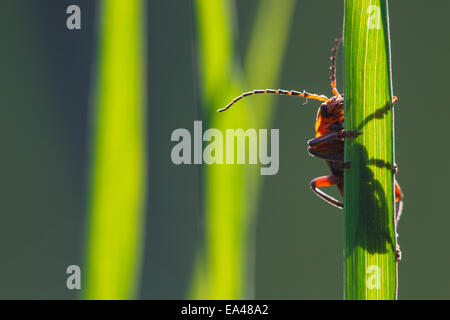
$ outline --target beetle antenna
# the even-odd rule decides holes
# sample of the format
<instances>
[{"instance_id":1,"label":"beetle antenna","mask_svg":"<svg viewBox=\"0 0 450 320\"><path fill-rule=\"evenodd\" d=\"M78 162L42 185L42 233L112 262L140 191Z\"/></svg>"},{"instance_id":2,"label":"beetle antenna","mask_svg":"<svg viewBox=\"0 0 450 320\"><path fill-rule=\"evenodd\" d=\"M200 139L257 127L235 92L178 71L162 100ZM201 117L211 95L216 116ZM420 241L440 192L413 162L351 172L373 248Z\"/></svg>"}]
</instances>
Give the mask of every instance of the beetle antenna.
<instances>
[{"instance_id":1,"label":"beetle antenna","mask_svg":"<svg viewBox=\"0 0 450 320\"><path fill-rule=\"evenodd\" d=\"M331 83L331 87L334 95L339 97L340 95L336 87L336 61L337 51L339 46L343 39L343 36L341 32L340 36L335 39L335 44L332 49L332 56L330 57L331 63L331 68L330 66L331 74L331 78L330 76Z\"/></svg>"},{"instance_id":2,"label":"beetle antenna","mask_svg":"<svg viewBox=\"0 0 450 320\"><path fill-rule=\"evenodd\" d=\"M228 109L234 104L241 99L250 95L266 93L281 95L297 96L306 98L307 99L319 100L320 101L326 102L330 99L329 98L323 95L312 94L305 91L301 92L293 90L289 90L277 89L278 90L270 89L265 89L261 90L251 90L253 91L246 92L235 98L225 107L218 110L216 111L218 112L222 112Z\"/></svg>"}]
</instances>

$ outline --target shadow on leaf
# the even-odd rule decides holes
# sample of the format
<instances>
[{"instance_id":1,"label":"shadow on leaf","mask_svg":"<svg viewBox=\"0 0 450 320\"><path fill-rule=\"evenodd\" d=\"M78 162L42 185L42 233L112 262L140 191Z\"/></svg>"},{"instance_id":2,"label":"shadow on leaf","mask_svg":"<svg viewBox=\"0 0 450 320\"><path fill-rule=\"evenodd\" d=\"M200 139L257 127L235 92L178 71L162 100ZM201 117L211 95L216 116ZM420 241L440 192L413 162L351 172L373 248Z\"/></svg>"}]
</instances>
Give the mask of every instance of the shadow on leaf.
<instances>
[{"instance_id":1,"label":"shadow on leaf","mask_svg":"<svg viewBox=\"0 0 450 320\"><path fill-rule=\"evenodd\" d=\"M348 249L345 255L349 255L358 245L370 253L386 253L390 246L395 253L395 245L393 240L390 236L388 218L388 210L386 196L382 186L374 177L372 171L367 165L373 165L383 168L390 169L392 165L381 160L373 159L369 160L366 149L360 143L355 143L352 147L357 158L361 159L361 162L367 164L360 170L360 178L362 185L360 190L366 190L356 195L357 204L354 204L360 209L358 213L357 224L353 226L354 229L350 231L352 245Z\"/></svg>"}]
</instances>

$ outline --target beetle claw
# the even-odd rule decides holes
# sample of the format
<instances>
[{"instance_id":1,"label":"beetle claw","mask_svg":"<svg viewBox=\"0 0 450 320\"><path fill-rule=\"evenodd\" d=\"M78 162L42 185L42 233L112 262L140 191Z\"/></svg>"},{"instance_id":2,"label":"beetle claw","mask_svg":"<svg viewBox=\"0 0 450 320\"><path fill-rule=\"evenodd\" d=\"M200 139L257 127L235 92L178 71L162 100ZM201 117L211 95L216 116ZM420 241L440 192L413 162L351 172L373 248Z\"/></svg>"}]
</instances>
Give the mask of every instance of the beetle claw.
<instances>
[{"instance_id":1,"label":"beetle claw","mask_svg":"<svg viewBox=\"0 0 450 320\"><path fill-rule=\"evenodd\" d=\"M397 243L396 250L396 257L395 261L398 263L401 259L402 255L399 245Z\"/></svg>"},{"instance_id":2,"label":"beetle claw","mask_svg":"<svg viewBox=\"0 0 450 320\"><path fill-rule=\"evenodd\" d=\"M397 164L394 164L392 168L392 171L394 175L396 175L398 171L398 169Z\"/></svg>"}]
</instances>

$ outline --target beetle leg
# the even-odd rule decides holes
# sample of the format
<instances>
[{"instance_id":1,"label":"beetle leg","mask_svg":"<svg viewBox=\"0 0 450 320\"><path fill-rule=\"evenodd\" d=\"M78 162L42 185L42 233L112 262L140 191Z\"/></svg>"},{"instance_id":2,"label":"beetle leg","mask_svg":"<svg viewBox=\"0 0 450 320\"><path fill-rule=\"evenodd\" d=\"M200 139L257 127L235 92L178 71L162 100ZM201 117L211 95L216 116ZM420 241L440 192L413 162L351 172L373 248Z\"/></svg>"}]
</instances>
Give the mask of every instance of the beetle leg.
<instances>
[{"instance_id":1,"label":"beetle leg","mask_svg":"<svg viewBox=\"0 0 450 320\"><path fill-rule=\"evenodd\" d=\"M403 194L401 190L400 186L396 180L394 180L395 184L394 188L395 192L396 210L396 221L398 222L399 219L401 215L403 207ZM396 163L393 164L392 171L394 175L396 175L398 171L398 167Z\"/></svg>"},{"instance_id":2,"label":"beetle leg","mask_svg":"<svg viewBox=\"0 0 450 320\"><path fill-rule=\"evenodd\" d=\"M397 220L397 223L400 218L402 212L403 206L403 194L399 185L397 181L395 180L395 192L396 210L396 222Z\"/></svg>"},{"instance_id":3,"label":"beetle leg","mask_svg":"<svg viewBox=\"0 0 450 320\"><path fill-rule=\"evenodd\" d=\"M394 96L393 97L392 104L394 105L397 101L398 103L398 97Z\"/></svg>"},{"instance_id":4,"label":"beetle leg","mask_svg":"<svg viewBox=\"0 0 450 320\"><path fill-rule=\"evenodd\" d=\"M330 132L332 133L327 133L318 137L313 138L309 140L308 140L307 144L311 147L315 146L322 143L331 143L335 141L339 138L339 132Z\"/></svg>"},{"instance_id":5,"label":"beetle leg","mask_svg":"<svg viewBox=\"0 0 450 320\"><path fill-rule=\"evenodd\" d=\"M308 150L309 154L312 156L328 161L341 163L342 165L342 169L350 169L351 167L351 162L349 161L344 161L344 158L342 153L321 153L316 151L311 147L309 147Z\"/></svg>"},{"instance_id":6,"label":"beetle leg","mask_svg":"<svg viewBox=\"0 0 450 320\"><path fill-rule=\"evenodd\" d=\"M402 254L399 246L397 243L396 248L396 257L395 261L398 262L402 259L401 258Z\"/></svg>"},{"instance_id":7,"label":"beetle leg","mask_svg":"<svg viewBox=\"0 0 450 320\"><path fill-rule=\"evenodd\" d=\"M353 138L357 137L362 134L362 132L357 130L341 130L339 133L339 137L342 138Z\"/></svg>"},{"instance_id":8,"label":"beetle leg","mask_svg":"<svg viewBox=\"0 0 450 320\"><path fill-rule=\"evenodd\" d=\"M307 142L310 147L316 146L316 145L324 143L331 143L344 138L351 138L359 136L362 132L355 130L341 130L339 131L331 132L318 137L313 138L309 140Z\"/></svg>"},{"instance_id":9,"label":"beetle leg","mask_svg":"<svg viewBox=\"0 0 450 320\"><path fill-rule=\"evenodd\" d=\"M395 176L398 172L398 168L397 164L394 163L393 168L392 166L392 171Z\"/></svg>"},{"instance_id":10,"label":"beetle leg","mask_svg":"<svg viewBox=\"0 0 450 320\"><path fill-rule=\"evenodd\" d=\"M397 181L395 179L394 181L395 183L394 188L395 192L396 210L396 229L400 218L402 212L403 206L403 194L399 185ZM401 259L401 252L399 246L397 242L396 251L396 262L399 262ZM396 168L396 165L393 166Z\"/></svg>"},{"instance_id":11,"label":"beetle leg","mask_svg":"<svg viewBox=\"0 0 450 320\"><path fill-rule=\"evenodd\" d=\"M312 156L325 160L330 161L339 162L343 163L344 162L343 155L342 153L322 153L318 152L311 147L309 147L308 150L309 154Z\"/></svg>"},{"instance_id":12,"label":"beetle leg","mask_svg":"<svg viewBox=\"0 0 450 320\"><path fill-rule=\"evenodd\" d=\"M344 180L340 177L332 175L333 176L324 176L313 179L310 183L312 189L317 195L330 204L337 207L342 209L343 207L343 203L325 193L319 189L317 188L323 187L327 187L335 185L342 185L343 181Z\"/></svg>"}]
</instances>

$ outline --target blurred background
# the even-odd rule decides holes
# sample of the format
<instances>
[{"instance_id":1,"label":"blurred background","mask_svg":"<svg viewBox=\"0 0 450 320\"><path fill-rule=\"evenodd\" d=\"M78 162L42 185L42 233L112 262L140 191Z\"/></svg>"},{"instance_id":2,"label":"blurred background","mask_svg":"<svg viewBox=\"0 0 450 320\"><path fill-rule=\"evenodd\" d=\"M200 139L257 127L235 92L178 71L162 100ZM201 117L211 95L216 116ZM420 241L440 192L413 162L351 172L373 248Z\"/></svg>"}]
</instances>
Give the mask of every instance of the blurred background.
<instances>
[{"instance_id":1,"label":"blurred background","mask_svg":"<svg viewBox=\"0 0 450 320\"><path fill-rule=\"evenodd\" d=\"M306 140L312 137L317 103L288 97L251 97L221 124L214 112L241 91L270 87L301 90L329 95L329 57L334 39L343 29L343 1L322 0L272 1L255 0L191 1L137 1L144 20L142 34L145 93L143 119L145 131L140 146L146 155L141 219L134 226L142 232L130 281L137 283L115 297L148 299L222 298L293 299L343 299L343 212L328 205L310 191L309 180L328 173L325 163L307 155ZM92 170L93 136L97 129L95 117L100 75L102 30L98 24L104 4L100 1L2 0L0 14L1 63L0 86L1 195L0 208L0 299L73 299L86 297L96 284L86 280L92 262L86 257L95 232L88 227L96 213L92 206ZM398 230L403 259L399 265L399 299L448 299L450 295L450 258L447 247L450 242L450 205L446 196L450 174L446 167L450 153L447 137L450 110L443 101L450 85L448 57L449 49L447 15L450 4L434 1L432 5L422 2L391 1L389 5L391 28L393 81L394 92L399 98L395 113L396 160L399 169L398 178L405 195L405 206ZM193 133L193 120L203 120L203 129L230 124L235 118L238 127L280 128L280 168L277 175L260 178L254 166L241 166L235 174L244 178L223 183L242 189L241 197L220 193L222 202L242 201L233 212L213 211L217 180L226 166L210 169L200 165L174 165L171 160L171 133L178 128L186 128ZM220 66L225 64L224 82L215 83L210 92L208 82L206 37L225 28L223 51L208 56ZM66 268L73 264L81 266L83 284L81 290L68 290ZM68 30L66 9L71 3L81 7L81 30ZM234 286L215 292L222 267ZM247 217L236 232L232 222L220 218L235 217ZM338 86L343 91L342 58L338 55ZM237 233L239 240L220 251L220 247L234 238ZM286 18L280 18L271 6L282 8ZM250 79L268 76L267 85ZM107 273L112 264L96 264ZM118 249L116 258L120 264L125 258ZM216 25L205 28L209 16ZM237 272L228 274L227 263Z\"/></svg>"}]
</instances>

